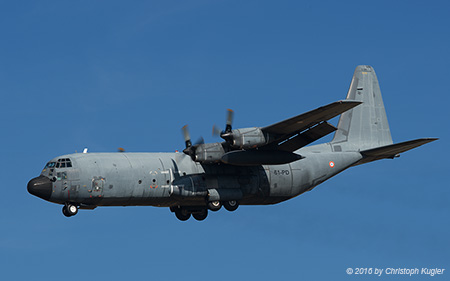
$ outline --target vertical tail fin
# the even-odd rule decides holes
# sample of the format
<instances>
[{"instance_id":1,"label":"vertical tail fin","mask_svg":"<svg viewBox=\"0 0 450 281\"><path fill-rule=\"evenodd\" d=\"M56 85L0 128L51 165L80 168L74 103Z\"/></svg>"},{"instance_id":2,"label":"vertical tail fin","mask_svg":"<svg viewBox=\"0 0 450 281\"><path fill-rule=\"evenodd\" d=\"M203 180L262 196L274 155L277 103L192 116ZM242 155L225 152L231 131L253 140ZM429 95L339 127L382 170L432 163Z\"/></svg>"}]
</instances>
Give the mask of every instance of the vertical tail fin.
<instances>
[{"instance_id":1,"label":"vertical tail fin","mask_svg":"<svg viewBox=\"0 0 450 281\"><path fill-rule=\"evenodd\" d=\"M361 101L362 104L342 114L338 124L338 128L331 143L336 147L343 146L345 150L363 150L388 145L393 143L378 81L374 69L370 66L361 65L356 67L350 87L347 96L347 100Z\"/></svg>"}]
</instances>

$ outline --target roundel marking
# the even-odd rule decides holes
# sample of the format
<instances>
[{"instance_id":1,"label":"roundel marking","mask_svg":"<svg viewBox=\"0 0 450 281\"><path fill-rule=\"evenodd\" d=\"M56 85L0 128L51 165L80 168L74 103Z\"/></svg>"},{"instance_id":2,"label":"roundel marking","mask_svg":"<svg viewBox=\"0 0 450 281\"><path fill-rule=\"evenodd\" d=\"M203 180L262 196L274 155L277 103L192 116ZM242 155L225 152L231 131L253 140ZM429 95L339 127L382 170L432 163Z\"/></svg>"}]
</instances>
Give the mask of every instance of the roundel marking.
<instances>
[{"instance_id":1,"label":"roundel marking","mask_svg":"<svg viewBox=\"0 0 450 281\"><path fill-rule=\"evenodd\" d=\"M329 165L332 169L335 165L336 164L332 161L331 162L330 160Z\"/></svg>"}]
</instances>

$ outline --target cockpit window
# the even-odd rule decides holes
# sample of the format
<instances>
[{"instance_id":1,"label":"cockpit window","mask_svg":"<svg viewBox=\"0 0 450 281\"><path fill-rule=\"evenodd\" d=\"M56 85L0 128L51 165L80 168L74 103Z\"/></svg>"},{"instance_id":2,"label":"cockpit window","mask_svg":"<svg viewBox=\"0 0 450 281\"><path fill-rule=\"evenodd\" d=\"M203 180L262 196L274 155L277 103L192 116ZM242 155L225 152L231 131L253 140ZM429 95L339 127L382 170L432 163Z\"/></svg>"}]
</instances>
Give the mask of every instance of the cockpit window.
<instances>
[{"instance_id":1,"label":"cockpit window","mask_svg":"<svg viewBox=\"0 0 450 281\"><path fill-rule=\"evenodd\" d=\"M56 162L51 162L47 163L47 164L45 168L54 168L56 164Z\"/></svg>"},{"instance_id":2,"label":"cockpit window","mask_svg":"<svg viewBox=\"0 0 450 281\"><path fill-rule=\"evenodd\" d=\"M71 168L72 166L71 160L68 158L64 158L66 159L58 159L56 163L56 168Z\"/></svg>"}]
</instances>

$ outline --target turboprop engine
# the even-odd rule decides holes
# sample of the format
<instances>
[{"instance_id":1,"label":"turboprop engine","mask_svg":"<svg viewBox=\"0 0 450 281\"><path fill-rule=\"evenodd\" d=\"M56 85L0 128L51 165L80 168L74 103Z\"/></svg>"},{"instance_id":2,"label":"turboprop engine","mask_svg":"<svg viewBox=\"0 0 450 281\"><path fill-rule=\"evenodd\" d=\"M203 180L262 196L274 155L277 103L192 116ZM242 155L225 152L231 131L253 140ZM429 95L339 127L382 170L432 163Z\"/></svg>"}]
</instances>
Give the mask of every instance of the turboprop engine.
<instances>
[{"instance_id":1,"label":"turboprop engine","mask_svg":"<svg viewBox=\"0 0 450 281\"><path fill-rule=\"evenodd\" d=\"M268 144L268 136L265 135L261 129L262 128L254 127L253 128L249 128L235 129L228 133L225 133L221 135L224 139L228 141L233 148L245 149L249 149L254 148Z\"/></svg>"},{"instance_id":2,"label":"turboprop engine","mask_svg":"<svg viewBox=\"0 0 450 281\"><path fill-rule=\"evenodd\" d=\"M227 111L226 128L222 131L216 126L213 127L213 135L221 136L226 142L218 143L204 143L202 138L193 145L191 141L189 131L187 125L182 128L186 146L183 152L191 157L193 161L209 164L214 163L223 163L231 165L245 166L285 164L293 162L303 158L302 156L289 151L278 150L267 146L270 142L276 141L277 135L271 134L264 131L260 127L256 127L236 129L232 129L233 111L229 109Z\"/></svg>"}]
</instances>

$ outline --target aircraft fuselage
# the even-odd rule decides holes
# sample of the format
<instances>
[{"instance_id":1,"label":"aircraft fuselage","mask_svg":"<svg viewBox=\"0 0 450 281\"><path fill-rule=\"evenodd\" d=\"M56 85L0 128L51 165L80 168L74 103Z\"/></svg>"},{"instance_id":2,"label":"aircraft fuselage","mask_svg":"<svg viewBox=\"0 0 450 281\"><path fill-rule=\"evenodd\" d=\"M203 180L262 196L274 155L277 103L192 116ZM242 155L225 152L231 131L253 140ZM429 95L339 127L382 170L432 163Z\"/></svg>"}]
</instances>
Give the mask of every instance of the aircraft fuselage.
<instances>
[{"instance_id":1,"label":"aircraft fuselage","mask_svg":"<svg viewBox=\"0 0 450 281\"><path fill-rule=\"evenodd\" d=\"M164 207L183 206L206 206L207 198L221 200L239 200L240 205L257 205L274 204L297 196L342 171L361 159L361 155L356 152L317 152L311 151L301 155L305 158L292 163L280 165L234 166L225 164L205 165L192 161L190 157L182 153L80 153L60 156L50 161L40 175L52 180L50 196L42 199L61 204L71 202L87 208L98 206L135 206L139 205ZM59 159L66 159L71 162L71 167L55 167Z\"/></svg>"}]
</instances>

